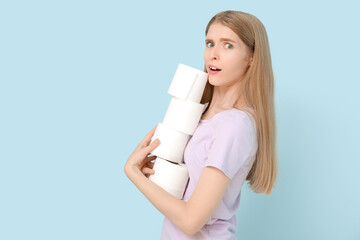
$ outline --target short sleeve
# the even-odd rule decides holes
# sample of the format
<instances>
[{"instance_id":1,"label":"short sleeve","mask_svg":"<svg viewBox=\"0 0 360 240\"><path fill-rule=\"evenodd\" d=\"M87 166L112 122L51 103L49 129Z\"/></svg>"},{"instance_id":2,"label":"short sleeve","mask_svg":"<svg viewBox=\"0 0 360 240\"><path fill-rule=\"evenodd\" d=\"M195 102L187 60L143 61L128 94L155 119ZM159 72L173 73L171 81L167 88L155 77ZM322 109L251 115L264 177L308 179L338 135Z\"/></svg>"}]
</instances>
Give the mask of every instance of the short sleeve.
<instances>
[{"instance_id":1,"label":"short sleeve","mask_svg":"<svg viewBox=\"0 0 360 240\"><path fill-rule=\"evenodd\" d=\"M214 133L213 138L210 144L208 155L205 165L215 167L222 171L228 177L232 179L240 169L249 170L251 166L254 147L254 132L251 123L247 117L243 115L235 118L234 117L230 118L222 119L214 125Z\"/></svg>"}]
</instances>

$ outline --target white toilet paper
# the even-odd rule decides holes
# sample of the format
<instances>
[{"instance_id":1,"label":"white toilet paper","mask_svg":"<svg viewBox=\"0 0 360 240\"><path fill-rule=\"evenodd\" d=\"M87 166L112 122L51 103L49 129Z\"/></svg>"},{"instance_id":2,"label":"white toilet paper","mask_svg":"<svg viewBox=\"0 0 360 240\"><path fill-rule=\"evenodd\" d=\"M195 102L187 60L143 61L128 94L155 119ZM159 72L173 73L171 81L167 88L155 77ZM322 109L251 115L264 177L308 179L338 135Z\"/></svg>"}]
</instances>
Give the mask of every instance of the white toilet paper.
<instances>
[{"instance_id":1,"label":"white toilet paper","mask_svg":"<svg viewBox=\"0 0 360 240\"><path fill-rule=\"evenodd\" d=\"M158 157L155 161L154 168L155 174L149 176L149 179L177 198L182 199L189 177L188 172L186 165L182 163L178 164L172 163Z\"/></svg>"},{"instance_id":2,"label":"white toilet paper","mask_svg":"<svg viewBox=\"0 0 360 240\"><path fill-rule=\"evenodd\" d=\"M183 100L187 100L199 103L201 99L207 80L208 74L204 72L194 68L181 64L179 64L174 76L171 84L169 88L168 93L173 96Z\"/></svg>"},{"instance_id":3,"label":"white toilet paper","mask_svg":"<svg viewBox=\"0 0 360 240\"><path fill-rule=\"evenodd\" d=\"M152 154L164 159L169 160L173 162L181 163L183 159L183 155L186 145L190 138L190 135L180 132L172 128L170 128L160 123L159 123L153 136L151 142L157 138L160 140L160 145L156 149L151 152Z\"/></svg>"},{"instance_id":4,"label":"white toilet paper","mask_svg":"<svg viewBox=\"0 0 360 240\"><path fill-rule=\"evenodd\" d=\"M163 125L174 129L181 132L191 135L193 134L198 124L205 106L204 104L197 103L190 101L186 101L173 97L171 100L165 116L163 121Z\"/></svg>"}]
</instances>

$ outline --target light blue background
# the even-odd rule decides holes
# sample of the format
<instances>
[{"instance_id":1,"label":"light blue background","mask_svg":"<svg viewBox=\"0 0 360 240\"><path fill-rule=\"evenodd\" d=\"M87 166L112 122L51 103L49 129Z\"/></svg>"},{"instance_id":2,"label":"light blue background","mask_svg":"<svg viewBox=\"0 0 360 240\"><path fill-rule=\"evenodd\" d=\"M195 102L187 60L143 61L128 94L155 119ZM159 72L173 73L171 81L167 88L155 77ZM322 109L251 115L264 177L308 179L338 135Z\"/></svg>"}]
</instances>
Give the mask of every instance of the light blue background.
<instances>
[{"instance_id":1,"label":"light blue background","mask_svg":"<svg viewBox=\"0 0 360 240\"><path fill-rule=\"evenodd\" d=\"M359 5L354 1L252 1L129 1L125 3L120 1L1 1L0 7L0 239L159 239L163 217L124 175L123 165L137 144L157 123L162 121L170 99L167 91L178 63L203 69L204 30L211 17L219 11L233 9L252 13L264 23L270 40L276 88L275 93L278 135L279 179L272 195L255 194L244 184L238 216L238 238L250 240L360 239L360 184L359 124L360 120L359 73L360 36L359 31Z\"/></svg>"}]
</instances>

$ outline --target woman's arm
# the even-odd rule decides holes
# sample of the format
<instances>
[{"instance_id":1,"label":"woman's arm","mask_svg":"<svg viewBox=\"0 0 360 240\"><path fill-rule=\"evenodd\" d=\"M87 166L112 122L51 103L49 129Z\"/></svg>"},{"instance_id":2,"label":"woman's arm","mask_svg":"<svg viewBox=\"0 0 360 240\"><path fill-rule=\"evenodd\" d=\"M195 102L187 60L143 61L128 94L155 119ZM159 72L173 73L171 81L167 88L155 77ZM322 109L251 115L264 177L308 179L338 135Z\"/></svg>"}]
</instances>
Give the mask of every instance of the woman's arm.
<instances>
[{"instance_id":1,"label":"woman's arm","mask_svg":"<svg viewBox=\"0 0 360 240\"><path fill-rule=\"evenodd\" d=\"M224 194L230 180L223 172L216 168L212 167L205 167L200 177L197 185L191 197L188 202L178 199L167 192L147 178L142 170L153 158L147 157L151 151L155 149L160 143L155 141L150 145L150 140L155 130L155 127L144 139L138 146L129 158L124 168L125 172L128 177L153 205L165 216L184 232L189 235L192 235L199 231L210 218Z\"/></svg>"}]
</instances>

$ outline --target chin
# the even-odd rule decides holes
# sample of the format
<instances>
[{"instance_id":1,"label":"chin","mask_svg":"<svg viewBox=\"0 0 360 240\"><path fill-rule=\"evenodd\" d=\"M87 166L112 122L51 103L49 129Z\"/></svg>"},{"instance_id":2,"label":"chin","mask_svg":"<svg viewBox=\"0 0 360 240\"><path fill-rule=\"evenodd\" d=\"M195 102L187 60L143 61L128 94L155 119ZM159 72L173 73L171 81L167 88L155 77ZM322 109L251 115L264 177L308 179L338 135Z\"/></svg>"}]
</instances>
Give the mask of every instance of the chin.
<instances>
[{"instance_id":1,"label":"chin","mask_svg":"<svg viewBox=\"0 0 360 240\"><path fill-rule=\"evenodd\" d=\"M210 77L209 76L208 80L210 84L214 86L218 86L221 85L221 81L218 80L220 79L214 79Z\"/></svg>"}]
</instances>

